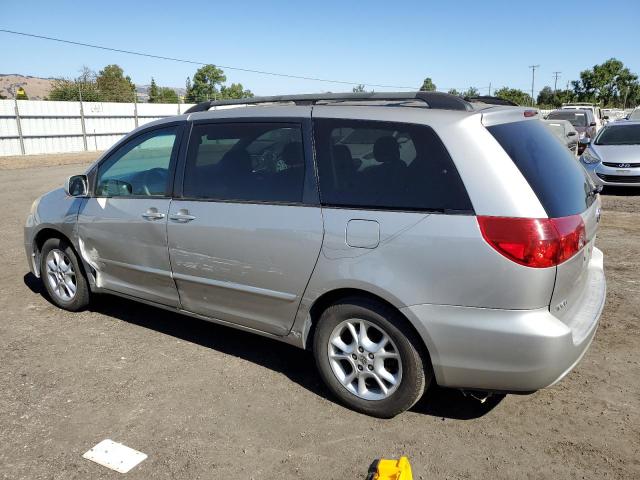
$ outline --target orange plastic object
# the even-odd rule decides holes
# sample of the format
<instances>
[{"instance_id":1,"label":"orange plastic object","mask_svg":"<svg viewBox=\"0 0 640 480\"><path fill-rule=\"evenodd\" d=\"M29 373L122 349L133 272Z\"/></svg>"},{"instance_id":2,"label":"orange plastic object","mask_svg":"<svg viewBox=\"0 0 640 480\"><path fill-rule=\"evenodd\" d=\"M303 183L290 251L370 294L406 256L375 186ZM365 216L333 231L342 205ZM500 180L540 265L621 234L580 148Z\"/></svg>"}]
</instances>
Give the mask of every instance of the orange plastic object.
<instances>
[{"instance_id":1,"label":"orange plastic object","mask_svg":"<svg viewBox=\"0 0 640 480\"><path fill-rule=\"evenodd\" d=\"M412 471L408 458L404 456L397 460L385 459L379 460L375 474L373 476L373 480L413 480Z\"/></svg>"}]
</instances>

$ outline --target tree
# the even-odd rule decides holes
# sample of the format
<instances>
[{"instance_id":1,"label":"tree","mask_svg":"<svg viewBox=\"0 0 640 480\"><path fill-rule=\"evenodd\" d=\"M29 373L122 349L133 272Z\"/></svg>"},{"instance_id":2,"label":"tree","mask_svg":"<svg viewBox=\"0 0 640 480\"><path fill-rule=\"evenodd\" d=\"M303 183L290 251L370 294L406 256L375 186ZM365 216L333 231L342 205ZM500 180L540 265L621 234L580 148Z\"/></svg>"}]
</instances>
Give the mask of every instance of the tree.
<instances>
[{"instance_id":1,"label":"tree","mask_svg":"<svg viewBox=\"0 0 640 480\"><path fill-rule=\"evenodd\" d=\"M148 102L151 103L160 103L160 92L158 87L153 77L152 76L150 85L148 89L148 95L149 97Z\"/></svg>"},{"instance_id":2,"label":"tree","mask_svg":"<svg viewBox=\"0 0 640 480\"><path fill-rule=\"evenodd\" d=\"M134 99L135 86L132 82L129 76L125 77L122 68L117 65L114 64L105 66L99 73L96 80L97 86L104 101L109 102L132 102Z\"/></svg>"},{"instance_id":3,"label":"tree","mask_svg":"<svg viewBox=\"0 0 640 480\"><path fill-rule=\"evenodd\" d=\"M223 85L220 89L219 99L236 99L249 98L254 96L250 90L244 90L242 84L238 83L233 83L228 87Z\"/></svg>"},{"instance_id":4,"label":"tree","mask_svg":"<svg viewBox=\"0 0 640 480\"><path fill-rule=\"evenodd\" d=\"M26 92L23 87L18 87L16 91L16 99L19 100L28 100L29 98Z\"/></svg>"},{"instance_id":5,"label":"tree","mask_svg":"<svg viewBox=\"0 0 640 480\"><path fill-rule=\"evenodd\" d=\"M83 66L78 77L74 79L65 79L63 78L54 80L52 88L48 96L48 100L61 101L79 101L81 97L83 101L102 101L102 97L97 85L95 72L91 70L87 67Z\"/></svg>"},{"instance_id":6,"label":"tree","mask_svg":"<svg viewBox=\"0 0 640 480\"><path fill-rule=\"evenodd\" d=\"M179 98L177 93L174 89L167 87L160 87L158 97L159 98L158 103L179 103Z\"/></svg>"},{"instance_id":7,"label":"tree","mask_svg":"<svg viewBox=\"0 0 640 480\"><path fill-rule=\"evenodd\" d=\"M474 87L469 87L466 91L462 93L462 96L465 98L471 97L475 97L479 96L479 90Z\"/></svg>"},{"instance_id":8,"label":"tree","mask_svg":"<svg viewBox=\"0 0 640 480\"><path fill-rule=\"evenodd\" d=\"M572 82L574 92L580 101L598 102L603 106L621 106L624 101L624 94L635 87L633 86L638 84L638 76L630 71L621 61L614 58L610 58L601 64L593 66L592 70L585 70L580 73L580 80Z\"/></svg>"},{"instance_id":9,"label":"tree","mask_svg":"<svg viewBox=\"0 0 640 480\"><path fill-rule=\"evenodd\" d=\"M453 88L451 89L447 92L451 95L461 96L461 93L456 90L458 89Z\"/></svg>"},{"instance_id":10,"label":"tree","mask_svg":"<svg viewBox=\"0 0 640 480\"><path fill-rule=\"evenodd\" d=\"M189 103L196 103L211 99L215 99L218 97L219 89L226 80L223 70L219 69L214 65L209 64L202 67L197 70L193 78L193 84L188 78L187 85L188 89L186 93L186 101Z\"/></svg>"},{"instance_id":11,"label":"tree","mask_svg":"<svg viewBox=\"0 0 640 480\"><path fill-rule=\"evenodd\" d=\"M435 85L430 77L426 77L428 78L425 78L421 87L420 86L420 91L434 91L437 89Z\"/></svg>"},{"instance_id":12,"label":"tree","mask_svg":"<svg viewBox=\"0 0 640 480\"><path fill-rule=\"evenodd\" d=\"M352 88L353 93L363 93L367 90L365 90L365 85L361 84L358 85Z\"/></svg>"},{"instance_id":13,"label":"tree","mask_svg":"<svg viewBox=\"0 0 640 480\"><path fill-rule=\"evenodd\" d=\"M519 105L523 106L527 106L532 104L532 99L530 95L523 91L515 88L503 87L503 88L496 90L494 94L497 97L509 100Z\"/></svg>"},{"instance_id":14,"label":"tree","mask_svg":"<svg viewBox=\"0 0 640 480\"><path fill-rule=\"evenodd\" d=\"M550 86L544 86L540 91L538 95L536 100L537 104L541 107L553 107L557 106L557 102L556 98L555 93Z\"/></svg>"}]
</instances>

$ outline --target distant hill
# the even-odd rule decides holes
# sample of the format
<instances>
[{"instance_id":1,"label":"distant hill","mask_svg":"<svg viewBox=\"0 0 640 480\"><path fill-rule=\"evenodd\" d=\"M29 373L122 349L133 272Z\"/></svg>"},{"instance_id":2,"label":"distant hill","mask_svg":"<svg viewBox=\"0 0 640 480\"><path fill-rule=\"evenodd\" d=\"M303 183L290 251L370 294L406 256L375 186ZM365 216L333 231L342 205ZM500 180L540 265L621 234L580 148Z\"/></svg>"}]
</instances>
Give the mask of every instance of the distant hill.
<instances>
[{"instance_id":1,"label":"distant hill","mask_svg":"<svg viewBox=\"0 0 640 480\"><path fill-rule=\"evenodd\" d=\"M54 78L43 78L31 76L27 76L16 74L0 74L0 94L12 100L15 88L19 87L23 87L30 100L42 100L46 98L53 86ZM149 85L136 85L136 91L139 102L148 102L148 91ZM180 97L184 96L186 91L184 88L172 88Z\"/></svg>"},{"instance_id":2,"label":"distant hill","mask_svg":"<svg viewBox=\"0 0 640 480\"><path fill-rule=\"evenodd\" d=\"M42 100L47 96L52 87L54 78L42 78L30 76L25 76L17 74L0 74L0 94L11 99L13 98L15 88L19 87L23 87L30 100Z\"/></svg>"}]
</instances>

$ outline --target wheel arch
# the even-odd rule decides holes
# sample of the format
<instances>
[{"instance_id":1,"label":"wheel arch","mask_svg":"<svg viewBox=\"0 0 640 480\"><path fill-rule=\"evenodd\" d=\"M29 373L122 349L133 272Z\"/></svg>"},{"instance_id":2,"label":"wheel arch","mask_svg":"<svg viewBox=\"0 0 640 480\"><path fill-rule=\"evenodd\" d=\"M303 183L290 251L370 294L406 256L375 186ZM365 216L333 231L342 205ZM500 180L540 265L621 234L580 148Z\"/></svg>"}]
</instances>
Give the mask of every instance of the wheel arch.
<instances>
[{"instance_id":1,"label":"wheel arch","mask_svg":"<svg viewBox=\"0 0 640 480\"><path fill-rule=\"evenodd\" d=\"M34 235L32 245L34 255L36 260L33 265L37 268L37 276L41 277L40 266L40 257L43 246L48 239L56 238L66 242L70 246L77 258L81 271L85 278L90 278L87 274L83 259L71 239L65 234L56 228L48 227L42 228Z\"/></svg>"},{"instance_id":2,"label":"wheel arch","mask_svg":"<svg viewBox=\"0 0 640 480\"><path fill-rule=\"evenodd\" d=\"M338 288L324 293L313 302L309 310L310 323L307 334L304 339L305 348L308 350L312 349L313 340L320 317L325 310L331 305L345 299L352 298L367 299L381 304L396 311L399 317L413 332L420 343L417 347L421 349L426 359L431 363L431 356L429 347L425 340L411 320L404 314L400 308L384 298L371 292L356 288Z\"/></svg>"}]
</instances>

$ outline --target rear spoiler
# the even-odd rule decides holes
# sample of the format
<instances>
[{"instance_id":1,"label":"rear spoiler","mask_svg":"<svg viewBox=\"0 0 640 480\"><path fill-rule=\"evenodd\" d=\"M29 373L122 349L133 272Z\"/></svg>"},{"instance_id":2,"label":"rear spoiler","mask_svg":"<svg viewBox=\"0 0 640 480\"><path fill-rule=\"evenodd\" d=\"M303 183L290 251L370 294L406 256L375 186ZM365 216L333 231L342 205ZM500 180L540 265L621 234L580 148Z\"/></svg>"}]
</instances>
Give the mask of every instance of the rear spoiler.
<instances>
[{"instance_id":1,"label":"rear spoiler","mask_svg":"<svg viewBox=\"0 0 640 480\"><path fill-rule=\"evenodd\" d=\"M541 118L539 110L534 108L518 107L498 107L489 109L482 110L482 118L481 122L484 126L488 126L525 120L537 119Z\"/></svg>"}]
</instances>

